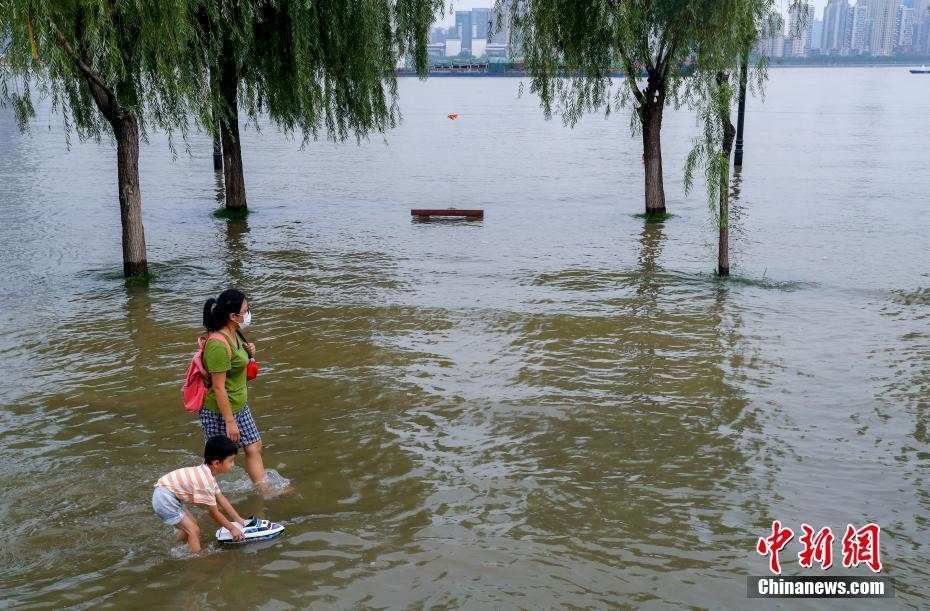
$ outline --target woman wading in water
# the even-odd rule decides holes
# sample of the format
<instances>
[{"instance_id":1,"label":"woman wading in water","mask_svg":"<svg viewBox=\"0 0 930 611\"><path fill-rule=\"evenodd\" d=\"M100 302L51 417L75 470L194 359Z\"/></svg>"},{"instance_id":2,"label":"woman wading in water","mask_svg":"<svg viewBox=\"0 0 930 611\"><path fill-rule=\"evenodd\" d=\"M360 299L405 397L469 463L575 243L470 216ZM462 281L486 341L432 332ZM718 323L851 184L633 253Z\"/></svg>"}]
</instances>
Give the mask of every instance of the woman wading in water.
<instances>
[{"instance_id":1,"label":"woman wading in water","mask_svg":"<svg viewBox=\"0 0 930 611\"><path fill-rule=\"evenodd\" d=\"M245 450L245 468L254 486L262 492L267 488L267 480L262 457L262 446L260 433L247 402L247 377L246 368L250 358L255 356L255 344L245 342L238 330L251 324L251 314L245 293L230 288L222 292L217 299L208 299L204 306L203 321L208 337L204 346L203 363L210 375L211 385L199 414L205 440L223 434Z\"/></svg>"}]
</instances>

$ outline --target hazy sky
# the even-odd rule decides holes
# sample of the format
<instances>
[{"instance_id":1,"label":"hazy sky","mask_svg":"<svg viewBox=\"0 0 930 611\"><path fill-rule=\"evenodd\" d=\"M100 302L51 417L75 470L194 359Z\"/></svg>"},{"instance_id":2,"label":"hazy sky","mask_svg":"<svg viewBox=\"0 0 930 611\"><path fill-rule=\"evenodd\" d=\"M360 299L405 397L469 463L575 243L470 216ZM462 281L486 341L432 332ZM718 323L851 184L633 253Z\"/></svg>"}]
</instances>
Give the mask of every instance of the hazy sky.
<instances>
[{"instance_id":1,"label":"hazy sky","mask_svg":"<svg viewBox=\"0 0 930 611\"><path fill-rule=\"evenodd\" d=\"M441 23L448 26L454 24L454 10L467 10L478 7L490 7L494 5L494 0L454 0L452 3L451 13L447 2L447 9L445 17L441 21ZM823 9L828 0L808 0L815 8L816 19L822 19ZM776 0L776 4L780 6L785 13L789 4L789 0Z\"/></svg>"}]
</instances>

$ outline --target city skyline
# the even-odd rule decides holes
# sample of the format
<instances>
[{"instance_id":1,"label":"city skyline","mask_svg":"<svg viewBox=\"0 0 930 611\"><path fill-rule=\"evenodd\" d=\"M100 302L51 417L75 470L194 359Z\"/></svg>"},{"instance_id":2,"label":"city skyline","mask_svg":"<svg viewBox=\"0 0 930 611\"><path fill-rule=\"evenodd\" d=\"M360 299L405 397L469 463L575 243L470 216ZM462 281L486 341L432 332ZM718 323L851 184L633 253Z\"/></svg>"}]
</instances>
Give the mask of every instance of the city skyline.
<instances>
[{"instance_id":1,"label":"city skyline","mask_svg":"<svg viewBox=\"0 0 930 611\"><path fill-rule=\"evenodd\" d=\"M896 55L921 55L929 52L930 16L925 12L930 0L811 0L805 1L777 0L774 15L787 6L787 14L762 26L761 37L756 46L758 52L771 58L805 58L817 55L875 57L888 57ZM429 54L432 59L473 59L482 57L505 58L515 56L506 32L492 33L488 28L496 3L491 0L470 0L455 5L454 10L435 23L430 36ZM817 6L823 7L818 15Z\"/></svg>"},{"instance_id":2,"label":"city skyline","mask_svg":"<svg viewBox=\"0 0 930 611\"><path fill-rule=\"evenodd\" d=\"M435 25L450 26L455 25L455 11L470 10L474 8L492 8L495 3L494 0L456 0L451 6L447 5L445 10L441 19L436 20ZM815 19L821 20L828 0L808 0L808 4L812 5L814 9ZM778 0L776 3L781 13L787 17L790 4L790 0ZM855 4L855 0L850 1Z\"/></svg>"},{"instance_id":3,"label":"city skyline","mask_svg":"<svg viewBox=\"0 0 930 611\"><path fill-rule=\"evenodd\" d=\"M828 0L820 20L814 17L813 4L809 2L791 6L786 30L784 20L774 22L765 27L757 48L759 52L772 58L791 57L807 57L811 55L890 57L896 55L920 55L928 52L928 35L930 31L930 17L925 12L929 0ZM802 27L800 16L806 10L810 12L806 25Z\"/></svg>"}]
</instances>

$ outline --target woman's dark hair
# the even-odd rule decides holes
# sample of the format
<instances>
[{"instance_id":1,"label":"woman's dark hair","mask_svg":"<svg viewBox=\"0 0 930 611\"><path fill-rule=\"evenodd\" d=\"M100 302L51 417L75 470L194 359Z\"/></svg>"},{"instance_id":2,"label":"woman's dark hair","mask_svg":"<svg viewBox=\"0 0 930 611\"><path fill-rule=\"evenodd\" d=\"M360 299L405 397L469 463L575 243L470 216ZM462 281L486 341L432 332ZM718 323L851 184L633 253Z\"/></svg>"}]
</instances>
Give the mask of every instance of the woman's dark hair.
<instances>
[{"instance_id":1,"label":"woman's dark hair","mask_svg":"<svg viewBox=\"0 0 930 611\"><path fill-rule=\"evenodd\" d=\"M243 303L246 299L245 293L235 289L227 289L220 294L218 298L211 298L207 300L204 306L203 317L203 324L208 331L218 331L226 325L229 319L229 314L239 314Z\"/></svg>"},{"instance_id":2,"label":"woman's dark hair","mask_svg":"<svg viewBox=\"0 0 930 611\"><path fill-rule=\"evenodd\" d=\"M238 446L225 435L217 435L209 438L205 444L204 453L204 458L205 464L209 465L214 461L223 461L229 456L238 454Z\"/></svg>"}]
</instances>

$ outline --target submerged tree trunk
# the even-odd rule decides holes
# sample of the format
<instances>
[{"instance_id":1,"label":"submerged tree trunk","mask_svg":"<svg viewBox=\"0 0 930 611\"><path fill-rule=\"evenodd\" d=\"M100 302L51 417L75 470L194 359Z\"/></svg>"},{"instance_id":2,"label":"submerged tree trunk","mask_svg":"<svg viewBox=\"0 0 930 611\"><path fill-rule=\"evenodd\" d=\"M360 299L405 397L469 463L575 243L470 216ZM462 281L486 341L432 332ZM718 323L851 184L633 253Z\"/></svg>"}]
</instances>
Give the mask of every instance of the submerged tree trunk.
<instances>
[{"instance_id":1,"label":"submerged tree trunk","mask_svg":"<svg viewBox=\"0 0 930 611\"><path fill-rule=\"evenodd\" d=\"M661 98L657 101L648 102L639 109L639 114L642 125L643 145L643 157L645 173L645 210L647 217L660 217L666 214L662 160L661 137L661 131L664 107L664 102Z\"/></svg>"},{"instance_id":2,"label":"submerged tree trunk","mask_svg":"<svg viewBox=\"0 0 930 611\"><path fill-rule=\"evenodd\" d=\"M726 111L720 113L720 118L723 135L722 137L721 174L719 189L719 228L718 251L718 276L723 277L729 276L730 265L729 260L729 195L730 183L729 179L730 159L736 134L736 130L730 118L729 106ZM723 85L729 79L726 75L718 74L718 84Z\"/></svg>"},{"instance_id":3,"label":"submerged tree trunk","mask_svg":"<svg viewBox=\"0 0 930 611\"><path fill-rule=\"evenodd\" d=\"M118 184L122 231L123 261L124 277L142 277L148 274L145 239L142 218L142 204L138 165L139 155L139 129L137 120L134 116L126 114L121 116L118 122L112 125L117 142Z\"/></svg>"},{"instance_id":4,"label":"submerged tree trunk","mask_svg":"<svg viewBox=\"0 0 930 611\"><path fill-rule=\"evenodd\" d=\"M247 211L247 203L242 162L238 120L238 94L239 74L235 59L224 54L219 71L219 85L222 107L220 119L220 131L222 143L224 179L225 183L226 209L232 211Z\"/></svg>"},{"instance_id":5,"label":"submerged tree trunk","mask_svg":"<svg viewBox=\"0 0 930 611\"><path fill-rule=\"evenodd\" d=\"M729 239L728 217L729 213L728 174L728 170L725 170L721 180L719 199L719 211L720 215L719 226L718 249L718 276L725 277L729 275L729 255L728 251Z\"/></svg>"},{"instance_id":6,"label":"submerged tree trunk","mask_svg":"<svg viewBox=\"0 0 930 611\"><path fill-rule=\"evenodd\" d=\"M139 126L137 118L121 105L114 91L92 67L86 49L81 46L83 39L83 23L80 18L75 28L75 39L79 41L79 49L75 48L59 29L53 26L52 29L60 47L71 60L76 70L83 78L98 109L111 126L117 145L117 172L122 232L123 270L125 278L148 276L144 230L142 220L142 205L138 166L139 154Z\"/></svg>"}]
</instances>

